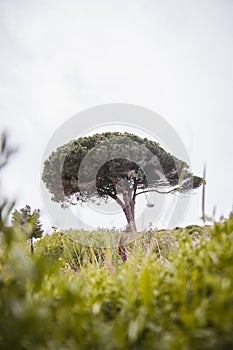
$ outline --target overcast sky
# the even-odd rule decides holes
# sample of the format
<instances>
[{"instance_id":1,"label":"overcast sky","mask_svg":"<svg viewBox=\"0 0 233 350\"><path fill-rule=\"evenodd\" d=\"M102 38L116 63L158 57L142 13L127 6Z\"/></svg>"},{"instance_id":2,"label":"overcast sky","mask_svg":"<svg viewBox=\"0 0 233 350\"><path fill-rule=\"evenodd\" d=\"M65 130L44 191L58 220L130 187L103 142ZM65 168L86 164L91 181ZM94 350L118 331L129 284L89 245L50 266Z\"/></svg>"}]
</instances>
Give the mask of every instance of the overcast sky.
<instances>
[{"instance_id":1,"label":"overcast sky","mask_svg":"<svg viewBox=\"0 0 233 350\"><path fill-rule=\"evenodd\" d=\"M202 176L204 162L207 162L207 214L212 214L213 206L217 205L217 216L228 214L232 207L233 180L232 141L233 109L233 0L177 0L81 1L77 0L59 1L0 0L0 94L1 130L7 129L10 136L11 144L18 147L18 153L3 174L2 187L9 197L17 199L17 208L30 204L34 208L42 208L43 220L46 220L40 193L40 177L42 157L47 144L58 127L74 114L96 105L117 102L134 104L151 109L167 120L177 132L187 148L194 173ZM200 223L201 209L201 190L196 195L192 195L191 205L183 224Z\"/></svg>"}]
</instances>

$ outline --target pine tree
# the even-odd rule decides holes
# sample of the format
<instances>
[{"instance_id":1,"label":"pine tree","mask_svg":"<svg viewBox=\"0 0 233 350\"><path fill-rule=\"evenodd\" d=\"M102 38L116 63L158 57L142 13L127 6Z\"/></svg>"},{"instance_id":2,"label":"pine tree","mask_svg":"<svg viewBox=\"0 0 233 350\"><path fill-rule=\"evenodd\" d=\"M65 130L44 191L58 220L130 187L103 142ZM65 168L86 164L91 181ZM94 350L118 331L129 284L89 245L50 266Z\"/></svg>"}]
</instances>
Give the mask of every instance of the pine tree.
<instances>
[{"instance_id":1,"label":"pine tree","mask_svg":"<svg viewBox=\"0 0 233 350\"><path fill-rule=\"evenodd\" d=\"M195 176L190 172L188 164L167 152L156 142L129 133L111 132L106 132L101 134L96 134L92 136L80 138L62 146L52 152L48 159L45 161L42 179L48 189L52 194L52 200L60 203L65 207L66 205L98 200L100 198L107 200L109 198L115 200L121 207L127 220L127 231L135 231L135 205L137 196L143 193L154 191L160 193L184 192L199 187L204 179Z\"/></svg>"}]
</instances>

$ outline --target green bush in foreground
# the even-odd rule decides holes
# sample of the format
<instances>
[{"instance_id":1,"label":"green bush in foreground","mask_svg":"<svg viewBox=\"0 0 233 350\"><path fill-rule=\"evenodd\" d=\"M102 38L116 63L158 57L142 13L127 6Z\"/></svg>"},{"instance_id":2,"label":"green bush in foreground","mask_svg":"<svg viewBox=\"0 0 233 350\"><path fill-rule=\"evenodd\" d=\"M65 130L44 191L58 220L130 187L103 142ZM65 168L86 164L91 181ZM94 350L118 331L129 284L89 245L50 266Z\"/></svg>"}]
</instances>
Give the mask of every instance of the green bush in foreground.
<instances>
[{"instance_id":1,"label":"green bush in foreground","mask_svg":"<svg viewBox=\"0 0 233 350\"><path fill-rule=\"evenodd\" d=\"M51 254L46 253L49 244L54 244L51 237L43 238L35 250L35 254L31 257L25 247L25 241L12 229L1 223L0 298L0 349L7 349L107 349L157 349L161 350L172 349L224 349L228 350L233 348L233 215L223 223L216 223L213 227L189 234L188 229L154 233L151 245L144 246L138 241L132 250L128 251L128 259L127 263L117 262L115 255L109 250L101 248L99 252L97 248L76 246L75 253L84 255L82 260L70 263L70 256L66 250L72 246L66 243L67 237L63 234L57 234L57 248L60 244L58 240L63 239L60 251L50 246ZM75 271L63 267L76 263L78 267ZM99 255L101 259L94 258Z\"/></svg>"}]
</instances>

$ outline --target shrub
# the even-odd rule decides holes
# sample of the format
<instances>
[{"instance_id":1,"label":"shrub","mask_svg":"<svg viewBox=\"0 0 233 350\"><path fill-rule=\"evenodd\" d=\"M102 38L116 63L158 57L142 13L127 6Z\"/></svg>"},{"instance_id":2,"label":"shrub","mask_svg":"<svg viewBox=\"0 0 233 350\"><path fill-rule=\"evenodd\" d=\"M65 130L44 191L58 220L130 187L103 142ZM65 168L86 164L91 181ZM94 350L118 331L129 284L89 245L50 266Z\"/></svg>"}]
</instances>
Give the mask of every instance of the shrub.
<instances>
[{"instance_id":1,"label":"shrub","mask_svg":"<svg viewBox=\"0 0 233 350\"><path fill-rule=\"evenodd\" d=\"M0 312L2 320L0 328L0 349L154 349L229 349L233 347L233 219L232 216L223 223L216 223L210 230L200 235L198 244L193 244L192 236L185 230L171 231L167 239L172 238L173 245L167 250L161 248L161 256L152 251L144 250L140 243L130 252L128 261L119 265L114 274L110 272L103 259L101 264L91 261L91 253L86 247L84 263L75 275L69 269L64 273L64 261L58 260L62 256L65 260L67 246L59 244L67 239L64 234L56 234L43 238L40 244L48 247L51 242L55 245L45 254L37 246L33 257L28 257L24 250L24 240L11 230L11 239L3 240L6 233L2 232L2 242L0 296ZM162 247L160 238L157 243Z\"/></svg>"}]
</instances>

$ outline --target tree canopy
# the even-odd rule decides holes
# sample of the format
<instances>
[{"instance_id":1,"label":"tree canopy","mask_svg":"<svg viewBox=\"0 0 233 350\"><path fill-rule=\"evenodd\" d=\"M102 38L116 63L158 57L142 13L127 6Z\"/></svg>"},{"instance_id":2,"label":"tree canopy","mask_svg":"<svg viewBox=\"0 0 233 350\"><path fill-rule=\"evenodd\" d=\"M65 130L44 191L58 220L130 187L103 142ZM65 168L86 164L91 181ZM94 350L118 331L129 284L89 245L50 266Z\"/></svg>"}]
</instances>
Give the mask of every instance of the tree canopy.
<instances>
[{"instance_id":1,"label":"tree canopy","mask_svg":"<svg viewBox=\"0 0 233 350\"><path fill-rule=\"evenodd\" d=\"M134 215L135 201L137 196L148 191L155 191L160 193L185 192L200 186L203 180L199 177L193 175L187 163L175 157L161 147L157 142L142 138L130 133L110 132L106 132L101 134L96 134L92 136L84 137L72 141L58 148L52 152L48 159L44 162L44 166L42 178L46 186L52 195L52 200L60 203L64 206L70 203L86 202L95 200L99 198L107 199L112 198L120 205L125 214L129 228L135 229Z\"/></svg>"}]
</instances>

